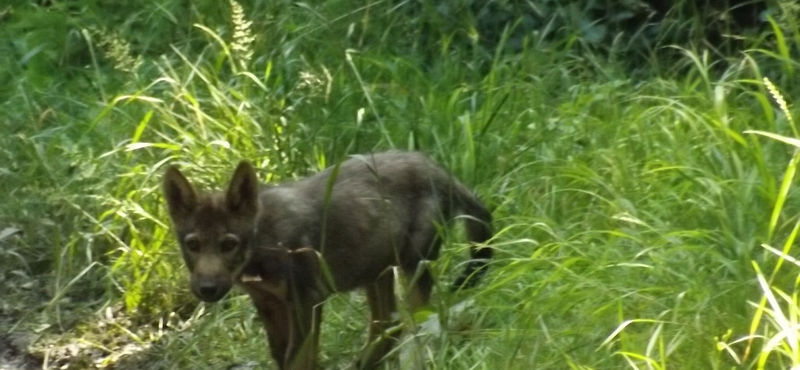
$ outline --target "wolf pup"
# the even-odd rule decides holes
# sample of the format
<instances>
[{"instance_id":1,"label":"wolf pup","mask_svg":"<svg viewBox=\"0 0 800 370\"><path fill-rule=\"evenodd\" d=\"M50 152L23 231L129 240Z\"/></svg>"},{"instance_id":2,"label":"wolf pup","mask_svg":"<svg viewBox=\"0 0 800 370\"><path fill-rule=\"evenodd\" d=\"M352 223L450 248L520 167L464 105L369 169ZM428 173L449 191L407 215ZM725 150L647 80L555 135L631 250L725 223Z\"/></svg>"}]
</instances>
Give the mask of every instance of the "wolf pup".
<instances>
[{"instance_id":1,"label":"wolf pup","mask_svg":"<svg viewBox=\"0 0 800 370\"><path fill-rule=\"evenodd\" d=\"M361 369L375 369L396 340L396 335L384 336L385 331L393 326L395 307L393 266L397 266L410 282L408 301L412 310L428 303L433 283L432 276L422 261L437 259L441 243L438 227L461 215L471 244L471 259L464 273L455 282L455 289L472 286L485 270L493 250L484 244L492 237L491 215L478 199L463 185L422 153L393 151L377 154L359 155L310 177L260 189L254 169L247 161L239 163L225 193L199 194L177 168L169 167L164 178L163 189L172 223L191 277L191 291L205 302L217 302L236 284L241 285L251 297L265 326L272 355L281 370L311 370L315 366L322 302L332 292L364 288L371 313L368 334L370 343L356 366Z\"/></svg>"}]
</instances>

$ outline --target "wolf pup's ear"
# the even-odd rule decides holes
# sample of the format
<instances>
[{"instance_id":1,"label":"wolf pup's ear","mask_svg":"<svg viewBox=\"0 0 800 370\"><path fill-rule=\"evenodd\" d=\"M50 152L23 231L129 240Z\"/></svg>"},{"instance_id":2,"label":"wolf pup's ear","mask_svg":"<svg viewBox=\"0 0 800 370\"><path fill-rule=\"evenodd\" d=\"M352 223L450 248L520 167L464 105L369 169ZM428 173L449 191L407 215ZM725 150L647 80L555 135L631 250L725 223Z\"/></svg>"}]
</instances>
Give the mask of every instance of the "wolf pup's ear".
<instances>
[{"instance_id":1,"label":"wolf pup's ear","mask_svg":"<svg viewBox=\"0 0 800 370\"><path fill-rule=\"evenodd\" d=\"M194 210L197 204L197 194L194 188L178 169L174 166L170 166L165 173L163 183L163 191L167 202L169 214L173 221L178 220L187 216Z\"/></svg>"},{"instance_id":2,"label":"wolf pup's ear","mask_svg":"<svg viewBox=\"0 0 800 370\"><path fill-rule=\"evenodd\" d=\"M230 211L242 214L256 214L258 207L258 180L253 166L248 161L241 161L237 167L231 180L226 195L226 200L227 206Z\"/></svg>"}]
</instances>

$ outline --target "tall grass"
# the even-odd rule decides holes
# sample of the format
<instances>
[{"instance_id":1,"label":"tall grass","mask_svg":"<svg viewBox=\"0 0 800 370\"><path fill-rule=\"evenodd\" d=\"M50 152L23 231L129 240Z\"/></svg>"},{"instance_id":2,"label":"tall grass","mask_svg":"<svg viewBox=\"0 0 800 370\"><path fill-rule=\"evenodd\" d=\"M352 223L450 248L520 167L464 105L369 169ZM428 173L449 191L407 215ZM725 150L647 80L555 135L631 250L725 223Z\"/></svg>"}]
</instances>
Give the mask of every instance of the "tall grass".
<instances>
[{"instance_id":1,"label":"tall grass","mask_svg":"<svg viewBox=\"0 0 800 370\"><path fill-rule=\"evenodd\" d=\"M647 40L647 28L602 49L601 23L585 26L581 7L546 2L558 17L535 33L527 30L534 18L489 31L455 2L443 2L436 14L413 8L416 3L330 1L319 4L234 1L180 13L172 2L138 10L118 33L95 27L67 35L67 48L86 60L89 72L68 69L47 74L47 61L31 50L29 69L10 64L20 76L5 105L0 190L9 195L0 207L0 275L9 295L26 303L2 308L14 321L13 331L38 330L45 336L31 347L58 365L128 368L205 368L271 366L263 333L246 298L235 294L216 306L199 305L186 289L185 273L165 216L158 183L166 163L179 164L204 188L220 187L240 158L255 162L261 181L274 182L302 176L336 163L349 154L393 148L424 150L466 182L494 210L497 257L481 287L454 295L439 288L431 308L404 316L425 324L401 341L398 351L435 369L784 368L796 365L796 277L791 250L797 231L794 179L797 129L791 116L797 33L790 18L776 17L762 35L741 38L748 49L728 56L701 43L676 46L655 43L644 49L641 67L619 59ZM321 359L324 369L350 365L364 341L366 313L361 295L335 295L326 306ZM467 246L454 236L433 268L443 288L466 256ZM145 36L130 31L150 18L187 26L172 34L161 21ZM51 31L34 27L24 40L47 39ZM765 77L787 90L776 106L777 88L763 82ZM81 356L58 353L71 345L80 349ZM43 15L27 7L19 13Z\"/></svg>"}]
</instances>

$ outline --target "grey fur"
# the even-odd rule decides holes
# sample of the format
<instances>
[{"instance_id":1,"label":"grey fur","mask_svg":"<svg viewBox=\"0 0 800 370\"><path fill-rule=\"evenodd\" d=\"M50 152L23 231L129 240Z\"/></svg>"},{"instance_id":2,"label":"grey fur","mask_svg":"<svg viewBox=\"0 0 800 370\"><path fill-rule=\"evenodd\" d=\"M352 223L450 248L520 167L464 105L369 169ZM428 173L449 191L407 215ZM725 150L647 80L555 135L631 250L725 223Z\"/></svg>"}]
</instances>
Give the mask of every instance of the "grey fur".
<instances>
[{"instance_id":1,"label":"grey fur","mask_svg":"<svg viewBox=\"0 0 800 370\"><path fill-rule=\"evenodd\" d=\"M311 247L320 251L333 277L336 290L350 290L373 282L388 266L399 265L404 271L414 273L420 260L437 258L439 251L437 224L444 224L461 214L466 215L466 226L472 243L485 243L491 236L491 216L478 199L460 183L422 153L414 152L393 151L367 155L359 155L305 179L264 188L260 195L255 240L261 246L274 246L279 242L291 249ZM483 260L491 258L491 249L485 246L479 249L477 245L472 257ZM479 260L467 270L470 275L483 268ZM459 285L465 285L469 280L462 276Z\"/></svg>"}]
</instances>

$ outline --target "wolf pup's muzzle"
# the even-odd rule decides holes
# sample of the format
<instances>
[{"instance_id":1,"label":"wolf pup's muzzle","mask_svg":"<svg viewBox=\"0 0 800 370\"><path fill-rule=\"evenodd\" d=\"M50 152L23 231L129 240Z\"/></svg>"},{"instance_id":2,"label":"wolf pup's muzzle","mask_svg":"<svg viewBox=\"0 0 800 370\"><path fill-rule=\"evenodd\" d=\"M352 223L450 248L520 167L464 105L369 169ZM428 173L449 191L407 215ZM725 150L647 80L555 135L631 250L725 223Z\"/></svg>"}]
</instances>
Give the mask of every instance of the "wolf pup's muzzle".
<instances>
[{"instance_id":1,"label":"wolf pup's muzzle","mask_svg":"<svg viewBox=\"0 0 800 370\"><path fill-rule=\"evenodd\" d=\"M191 285L193 293L201 300L211 303L216 302L223 298L232 288L232 283L228 281L211 277L199 277L192 279Z\"/></svg>"}]
</instances>

